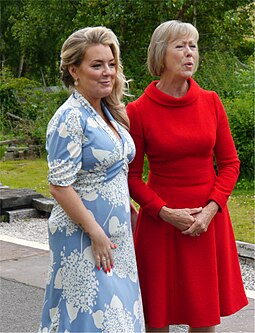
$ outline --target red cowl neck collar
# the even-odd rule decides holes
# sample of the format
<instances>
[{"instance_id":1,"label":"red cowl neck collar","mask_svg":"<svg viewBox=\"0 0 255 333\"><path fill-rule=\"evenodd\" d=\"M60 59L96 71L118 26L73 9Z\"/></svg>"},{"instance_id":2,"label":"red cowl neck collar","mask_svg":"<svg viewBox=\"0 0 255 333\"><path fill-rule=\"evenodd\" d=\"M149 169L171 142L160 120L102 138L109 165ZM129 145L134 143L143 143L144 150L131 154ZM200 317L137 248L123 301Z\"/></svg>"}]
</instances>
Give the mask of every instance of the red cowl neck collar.
<instances>
[{"instance_id":1,"label":"red cowl neck collar","mask_svg":"<svg viewBox=\"0 0 255 333\"><path fill-rule=\"evenodd\" d=\"M156 84L160 81L158 80L151 82L144 92L148 97L149 98L158 104L164 105L167 106L182 107L193 103L198 97L201 90L199 86L194 80L190 78L188 81L189 85L189 89L185 96L178 98L173 97L159 90L156 86Z\"/></svg>"}]
</instances>

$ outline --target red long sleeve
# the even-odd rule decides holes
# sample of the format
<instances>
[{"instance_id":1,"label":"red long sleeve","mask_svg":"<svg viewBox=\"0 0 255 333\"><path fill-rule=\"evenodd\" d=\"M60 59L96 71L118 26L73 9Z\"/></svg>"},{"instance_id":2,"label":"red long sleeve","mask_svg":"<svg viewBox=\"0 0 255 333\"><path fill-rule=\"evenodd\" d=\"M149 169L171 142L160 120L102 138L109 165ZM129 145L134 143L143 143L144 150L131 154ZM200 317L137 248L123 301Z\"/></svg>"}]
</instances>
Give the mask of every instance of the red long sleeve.
<instances>
[{"instance_id":1,"label":"red long sleeve","mask_svg":"<svg viewBox=\"0 0 255 333\"><path fill-rule=\"evenodd\" d=\"M217 126L216 143L214 148L214 152L216 160L217 170L218 170L216 180L211 193L209 197L209 201L212 200L216 202L220 206L221 210L226 205L228 198L233 190L239 175L240 166L240 162L238 158L233 139L231 133L226 113L222 104L220 100L216 94L214 94L215 109L217 110Z\"/></svg>"},{"instance_id":2,"label":"red long sleeve","mask_svg":"<svg viewBox=\"0 0 255 333\"><path fill-rule=\"evenodd\" d=\"M156 88L155 82L151 83L146 89L144 94L137 100L128 104L127 110L130 121L130 133L134 140L136 147L136 157L130 166L129 177L129 185L131 197L151 216L157 217L162 206L167 205L172 208L189 208L203 206L211 200L216 201L222 210L237 181L240 163L231 134L225 110L217 94L201 89L194 80L190 80L190 88L186 96L179 98L174 98L163 93ZM172 189L172 185L178 191L185 193L183 207L175 204L175 190L167 195L167 183ZM145 153L148 158L150 172L148 184L144 182L142 178ZM217 168L217 175L214 169L214 157L216 158ZM202 191L203 196L197 195L195 191ZM199 184L203 184L202 189Z\"/></svg>"},{"instance_id":3,"label":"red long sleeve","mask_svg":"<svg viewBox=\"0 0 255 333\"><path fill-rule=\"evenodd\" d=\"M151 215L154 217L157 217L160 210L167 203L159 197L156 192L151 189L143 180L142 178L144 162L145 148L145 140L143 133L143 126L142 122L133 106L134 105L129 104L127 108L128 115L130 120L130 133L134 140L136 148L136 154L134 159L130 166L128 180L130 192L131 197L144 209Z\"/></svg>"}]
</instances>

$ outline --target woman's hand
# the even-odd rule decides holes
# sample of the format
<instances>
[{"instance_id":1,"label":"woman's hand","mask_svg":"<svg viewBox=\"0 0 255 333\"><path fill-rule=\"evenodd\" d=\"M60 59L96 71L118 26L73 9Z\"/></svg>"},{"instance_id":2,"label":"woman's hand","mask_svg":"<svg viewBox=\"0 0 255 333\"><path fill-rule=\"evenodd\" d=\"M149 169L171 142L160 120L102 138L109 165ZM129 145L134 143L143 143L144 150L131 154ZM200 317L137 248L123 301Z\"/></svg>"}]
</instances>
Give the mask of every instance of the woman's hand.
<instances>
[{"instance_id":1,"label":"woman's hand","mask_svg":"<svg viewBox=\"0 0 255 333\"><path fill-rule=\"evenodd\" d=\"M114 263L112 251L114 248L115 250L117 246L107 237L103 230L99 225L94 232L89 234L89 236L91 240L92 251L95 258L97 270L98 269L99 271L101 266L106 273L111 271L113 267Z\"/></svg>"},{"instance_id":2,"label":"woman's hand","mask_svg":"<svg viewBox=\"0 0 255 333\"><path fill-rule=\"evenodd\" d=\"M194 237L195 236L199 236L201 233L206 232L211 221L218 211L219 207L217 203L213 201L211 201L208 205L203 208L201 212L195 215L195 222L186 230L182 232L182 234L187 235Z\"/></svg>"},{"instance_id":3,"label":"woman's hand","mask_svg":"<svg viewBox=\"0 0 255 333\"><path fill-rule=\"evenodd\" d=\"M182 231L189 229L193 224L195 222L195 218L193 215L200 213L202 211L202 207L188 209L190 208L180 209L172 209L165 206L163 206L160 211L159 213L159 217L166 222L170 223L171 224L175 227Z\"/></svg>"},{"instance_id":4,"label":"woman's hand","mask_svg":"<svg viewBox=\"0 0 255 333\"><path fill-rule=\"evenodd\" d=\"M113 262L112 249L116 248L116 245L108 238L103 230L100 226L95 220L87 209L84 205L81 199L71 185L70 186L62 187L54 185L50 185L50 189L51 193L74 223L78 225L91 239L92 247L93 254L95 258L97 268L100 270L101 264L104 272L109 272L113 266Z\"/></svg>"}]
</instances>

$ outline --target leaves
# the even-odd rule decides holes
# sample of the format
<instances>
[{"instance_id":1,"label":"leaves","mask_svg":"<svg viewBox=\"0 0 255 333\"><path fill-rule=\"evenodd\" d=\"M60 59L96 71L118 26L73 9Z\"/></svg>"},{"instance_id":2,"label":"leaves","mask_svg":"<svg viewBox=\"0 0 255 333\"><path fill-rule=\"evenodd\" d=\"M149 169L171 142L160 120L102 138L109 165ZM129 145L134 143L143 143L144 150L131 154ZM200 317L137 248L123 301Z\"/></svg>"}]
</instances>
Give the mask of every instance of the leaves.
<instances>
[{"instance_id":1,"label":"leaves","mask_svg":"<svg viewBox=\"0 0 255 333\"><path fill-rule=\"evenodd\" d=\"M161 22L171 19L178 19L196 24L200 33L200 52L206 52L213 49L230 49L243 60L253 52L251 47L246 46L248 36L253 36L252 17L254 10L254 3L250 0L230 0L220 1L208 0L204 1L188 0L108 0L1 0L2 17L3 41L0 47L3 56L6 60L5 65L10 64L13 70L17 72L22 55L25 62L22 69L22 74L43 82L44 79L47 84L55 84L58 80L59 53L63 42L73 31L86 26L104 25L112 29L116 34L120 41L123 61L130 77L137 78L147 78L145 66L147 49L152 32ZM240 45L242 45L242 49L240 53Z\"/></svg>"},{"instance_id":2,"label":"leaves","mask_svg":"<svg viewBox=\"0 0 255 333\"><path fill-rule=\"evenodd\" d=\"M119 38L124 71L127 79L132 79L130 85L133 98L137 98L152 79L147 70L146 65L147 49L153 31L161 22L172 19L177 19L192 23L197 26L200 36L199 46L200 54L200 65L196 78L203 88L217 91L224 100L236 113L230 116L232 126L239 151L243 159L242 168L250 174L251 170L251 161L255 156L250 154L250 135L244 140L242 129L250 128L250 116L251 102L245 102L247 89L252 89L251 83L255 79L250 69L254 64L249 62L254 52L254 15L255 5L252 0L227 0L223 1L207 0L54 0L0 0L2 38L0 45L2 68L7 86L0 86L0 96L4 105L0 120L2 125L1 130L7 133L14 129L16 134L35 137L39 143L44 143L46 126L47 122L67 95L66 91L62 90L55 94L39 89L30 94L28 89L23 89L27 82L20 80L13 83L11 78L7 79L7 68L16 77L21 75L32 81L36 81L37 87L43 85L60 85L59 74L59 57L62 44L72 32L86 26L104 25L112 29ZM8 111L27 120L26 125L18 124L16 120L4 117ZM131 101L132 97L126 97L125 102ZM250 94L247 100L251 101Z\"/></svg>"}]
</instances>

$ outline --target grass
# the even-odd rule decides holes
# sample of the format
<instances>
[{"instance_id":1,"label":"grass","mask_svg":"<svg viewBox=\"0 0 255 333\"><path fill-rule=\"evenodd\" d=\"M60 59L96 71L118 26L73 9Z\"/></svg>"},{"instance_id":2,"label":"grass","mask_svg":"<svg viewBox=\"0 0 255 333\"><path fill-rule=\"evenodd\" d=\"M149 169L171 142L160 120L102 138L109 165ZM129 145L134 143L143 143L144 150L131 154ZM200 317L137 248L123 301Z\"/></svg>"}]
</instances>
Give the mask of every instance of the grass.
<instances>
[{"instance_id":1,"label":"grass","mask_svg":"<svg viewBox=\"0 0 255 333\"><path fill-rule=\"evenodd\" d=\"M254 219L254 194L252 190L234 190L228 201L228 205L233 226L235 234L236 239L240 241L246 241L244 242L254 243L254 228L255 224Z\"/></svg>"},{"instance_id":2,"label":"grass","mask_svg":"<svg viewBox=\"0 0 255 333\"><path fill-rule=\"evenodd\" d=\"M48 169L46 158L45 159L25 160L8 161L0 162L0 183L7 186L11 188L28 188L36 190L39 193L47 197L51 197L50 196L47 179L47 175Z\"/></svg>"},{"instance_id":3,"label":"grass","mask_svg":"<svg viewBox=\"0 0 255 333\"><path fill-rule=\"evenodd\" d=\"M45 196L50 197L47 180L47 174L48 168L46 158L42 159L13 161L8 161L0 162L0 182L4 185L6 185L12 188L30 188L35 190ZM254 193L252 189L247 190L239 189L235 189L229 199L228 204L235 234L236 239L242 241L250 243L254 243Z\"/></svg>"}]
</instances>

